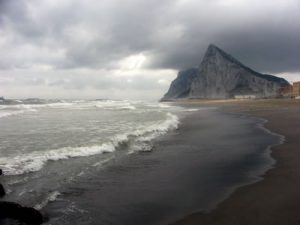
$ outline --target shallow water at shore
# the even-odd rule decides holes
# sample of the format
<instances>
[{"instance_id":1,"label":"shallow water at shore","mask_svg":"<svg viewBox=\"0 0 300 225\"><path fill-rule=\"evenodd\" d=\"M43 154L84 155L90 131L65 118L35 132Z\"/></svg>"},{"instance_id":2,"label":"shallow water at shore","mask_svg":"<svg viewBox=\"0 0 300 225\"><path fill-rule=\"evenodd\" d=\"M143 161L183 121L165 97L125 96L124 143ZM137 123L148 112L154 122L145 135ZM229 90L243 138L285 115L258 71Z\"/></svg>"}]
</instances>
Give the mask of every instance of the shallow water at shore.
<instances>
[{"instance_id":1,"label":"shallow water at shore","mask_svg":"<svg viewBox=\"0 0 300 225\"><path fill-rule=\"evenodd\" d=\"M59 201L49 204L45 210L52 213L52 224L71 224L79 220L81 224L166 224L194 211L209 210L213 208L236 188L243 185L258 181L261 175L272 166L274 162L270 157L267 149L270 145L280 143L280 137L272 135L258 126L263 121L218 112L214 109L205 109L189 115L183 118L178 130L172 132L156 141L152 152L146 153L136 153L129 156L118 157L108 162L105 166L85 174L65 189ZM60 209L66 207L66 211L62 214Z\"/></svg>"}]
</instances>

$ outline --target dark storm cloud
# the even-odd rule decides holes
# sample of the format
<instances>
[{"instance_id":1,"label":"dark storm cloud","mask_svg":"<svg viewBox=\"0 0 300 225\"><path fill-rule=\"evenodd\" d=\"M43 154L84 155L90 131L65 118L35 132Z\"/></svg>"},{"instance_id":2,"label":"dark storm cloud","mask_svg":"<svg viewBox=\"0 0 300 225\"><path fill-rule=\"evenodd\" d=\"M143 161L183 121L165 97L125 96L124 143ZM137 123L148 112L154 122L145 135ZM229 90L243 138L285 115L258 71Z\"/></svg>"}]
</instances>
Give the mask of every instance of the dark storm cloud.
<instances>
[{"instance_id":1,"label":"dark storm cloud","mask_svg":"<svg viewBox=\"0 0 300 225\"><path fill-rule=\"evenodd\" d=\"M275 73L288 72L300 72L300 66L299 62L300 58L300 26L296 23L292 23L288 27L283 24L277 25L266 25L254 30L249 30L249 33L244 33L237 31L231 34L227 34L227 37L220 41L232 54L250 66L259 70Z\"/></svg>"},{"instance_id":2,"label":"dark storm cloud","mask_svg":"<svg viewBox=\"0 0 300 225\"><path fill-rule=\"evenodd\" d=\"M130 55L144 53L148 58L147 67L151 69L165 68L180 69L198 65L208 45L214 43L256 70L276 73L300 71L300 25L300 8L298 0L270 0L264 1L208 0L168 0L164 1L156 0L106 0L98 1L94 0L82 1L77 0L69 1L44 0L40 1L28 0L0 0L0 45L2 50L0 54L0 68L4 69L17 68L29 68L42 65L60 69L65 68L103 68L110 69L117 68L120 60Z\"/></svg>"},{"instance_id":3,"label":"dark storm cloud","mask_svg":"<svg viewBox=\"0 0 300 225\"><path fill-rule=\"evenodd\" d=\"M96 67L100 68L107 67L109 68L114 67L117 61L129 55L145 51L151 50L153 47L149 38L156 28L155 21L164 10L164 8L170 5L172 1L166 1L162 4L158 0L152 1L117 1L113 0L95 1L37 1L16 1L5 1L5 9L1 16L2 23L0 28L6 34L5 47L15 50L14 54L17 55L24 52L15 48L27 46L31 47L27 60L15 60L15 57L8 55L8 58L16 62L14 66L18 67L27 62L30 64L35 63L41 63L50 64L59 68ZM55 51L63 51L63 57L49 57L53 60L39 59L39 48L50 50L55 56ZM5 63L0 63L4 67L8 64L5 60Z\"/></svg>"},{"instance_id":4,"label":"dark storm cloud","mask_svg":"<svg viewBox=\"0 0 300 225\"><path fill-rule=\"evenodd\" d=\"M300 21L300 1L234 1L234 5L218 4L225 1L213 1L209 3L202 2L203 3L187 4L178 11L185 12L178 20L182 28L182 33L172 47L167 43L156 49L158 52L155 59L154 65L161 67L167 67L179 69L199 65L209 43L215 44L243 62L257 70L277 73L282 72L291 72L300 71L300 27L298 21ZM240 2L245 2L242 4L237 4Z\"/></svg>"}]
</instances>

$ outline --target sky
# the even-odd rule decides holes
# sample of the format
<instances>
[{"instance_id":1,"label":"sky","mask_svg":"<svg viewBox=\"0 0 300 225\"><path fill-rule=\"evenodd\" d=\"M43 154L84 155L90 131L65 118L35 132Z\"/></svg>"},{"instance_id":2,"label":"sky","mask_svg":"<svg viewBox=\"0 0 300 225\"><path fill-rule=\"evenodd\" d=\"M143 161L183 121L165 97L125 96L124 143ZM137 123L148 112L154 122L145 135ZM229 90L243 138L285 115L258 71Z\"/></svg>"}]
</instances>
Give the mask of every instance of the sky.
<instances>
[{"instance_id":1,"label":"sky","mask_svg":"<svg viewBox=\"0 0 300 225\"><path fill-rule=\"evenodd\" d=\"M283 77L291 82L300 80L300 0L131 0L0 0L0 95L9 98L27 98L31 97L48 98L75 98L146 99L155 100L160 98L166 91L179 70L198 66L209 44L213 43L235 57L254 70Z\"/></svg>"}]
</instances>

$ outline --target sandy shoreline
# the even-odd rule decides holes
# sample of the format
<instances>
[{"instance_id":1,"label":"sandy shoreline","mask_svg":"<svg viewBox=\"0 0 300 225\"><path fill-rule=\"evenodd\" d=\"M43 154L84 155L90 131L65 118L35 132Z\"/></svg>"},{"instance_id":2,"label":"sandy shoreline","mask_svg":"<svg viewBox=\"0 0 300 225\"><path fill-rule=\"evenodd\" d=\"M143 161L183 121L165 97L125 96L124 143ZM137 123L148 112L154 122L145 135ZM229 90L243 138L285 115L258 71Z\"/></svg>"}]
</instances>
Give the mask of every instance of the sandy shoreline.
<instances>
[{"instance_id":1,"label":"sandy shoreline","mask_svg":"<svg viewBox=\"0 0 300 225\"><path fill-rule=\"evenodd\" d=\"M226 200L218 205L216 209L208 213L195 213L184 218L174 223L174 225L258 225L300 225L300 131L300 100L250 100L238 101L234 100L230 101L202 101L192 100L188 102L182 102L182 104L208 106L220 106L227 112L239 113L263 118L269 121L264 126L271 131L285 136L286 140L284 144L272 148L272 156L276 161L275 167L266 173L263 180L257 183L242 187L237 190Z\"/></svg>"}]
</instances>

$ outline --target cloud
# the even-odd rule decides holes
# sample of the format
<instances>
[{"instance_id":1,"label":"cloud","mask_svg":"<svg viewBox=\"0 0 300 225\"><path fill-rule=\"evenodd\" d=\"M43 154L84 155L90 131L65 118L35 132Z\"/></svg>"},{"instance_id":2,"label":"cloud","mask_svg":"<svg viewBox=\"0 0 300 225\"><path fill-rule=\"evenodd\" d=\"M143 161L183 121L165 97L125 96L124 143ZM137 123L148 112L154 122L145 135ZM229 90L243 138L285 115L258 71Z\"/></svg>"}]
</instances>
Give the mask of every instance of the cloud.
<instances>
[{"instance_id":1,"label":"cloud","mask_svg":"<svg viewBox=\"0 0 300 225\"><path fill-rule=\"evenodd\" d=\"M167 67L180 69L198 65L209 43L213 43L227 51L239 59L246 64L260 71L277 73L279 72L300 71L300 65L298 62L300 58L300 28L296 22L300 19L300 5L299 1L283 1L279 0L271 1L241 1L218 0L214 1L185 1L180 5L172 12L171 18L175 18L177 14L177 20L182 28L181 35L178 35L176 40L172 40L172 46L170 46L169 41L164 42L155 50L159 53L154 57L154 65L161 67Z\"/></svg>"},{"instance_id":2,"label":"cloud","mask_svg":"<svg viewBox=\"0 0 300 225\"><path fill-rule=\"evenodd\" d=\"M118 73L127 74L127 78L134 74L133 82L126 84L127 89L138 91L146 87L142 86L148 81L154 92L158 80L170 80L164 78L165 71L172 70L174 79L174 71L198 65L208 45L214 43L240 60L245 64L258 71L278 74L296 74L300 72L300 27L297 22L300 18L300 4L298 0L191 0L104 0L100 1L92 0L83 1L77 0L43 0L39 1L31 0L0 0L0 77L0 86L3 90L3 82L9 82L2 77L9 77L20 85L29 86L33 84L50 87L60 88L63 94L65 89L72 90L78 90L77 95L82 91L89 88L116 89L120 87ZM42 94L39 89L35 94ZM76 77L68 75L76 73Z\"/></svg>"},{"instance_id":3,"label":"cloud","mask_svg":"<svg viewBox=\"0 0 300 225\"><path fill-rule=\"evenodd\" d=\"M58 70L45 70L41 73L41 69L28 71L22 69L7 71L0 71L0 97L2 93L8 93L7 97L12 98L29 98L33 97L48 98L78 98L82 99L91 98L95 99L100 98L114 99L127 98L141 100L141 99L156 100L161 98L176 74L176 70L158 70L154 75L152 70L146 70L142 69L133 71L111 70L78 69Z\"/></svg>"}]
</instances>

